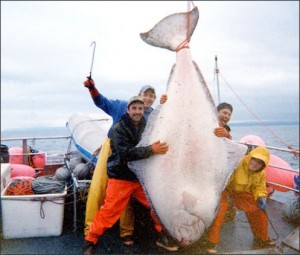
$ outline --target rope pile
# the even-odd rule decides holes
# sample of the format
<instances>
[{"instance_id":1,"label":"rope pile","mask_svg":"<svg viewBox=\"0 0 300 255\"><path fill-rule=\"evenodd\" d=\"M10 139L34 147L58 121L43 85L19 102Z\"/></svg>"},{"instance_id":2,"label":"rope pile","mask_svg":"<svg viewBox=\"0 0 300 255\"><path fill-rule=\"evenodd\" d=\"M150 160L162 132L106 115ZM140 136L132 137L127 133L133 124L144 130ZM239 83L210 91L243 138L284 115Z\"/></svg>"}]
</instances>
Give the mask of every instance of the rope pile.
<instances>
[{"instance_id":1,"label":"rope pile","mask_svg":"<svg viewBox=\"0 0 300 255\"><path fill-rule=\"evenodd\" d=\"M10 195L14 196L21 195L33 195L34 193L32 189L32 180L30 179L16 179L11 182L6 191L6 195Z\"/></svg>"},{"instance_id":2,"label":"rope pile","mask_svg":"<svg viewBox=\"0 0 300 255\"><path fill-rule=\"evenodd\" d=\"M13 180L9 185L6 190L6 195L18 196L23 195L45 194L51 194L60 193L64 192L65 186L65 182L61 181L54 180L53 177L49 176L44 176L34 179L22 178Z\"/></svg>"}]
</instances>

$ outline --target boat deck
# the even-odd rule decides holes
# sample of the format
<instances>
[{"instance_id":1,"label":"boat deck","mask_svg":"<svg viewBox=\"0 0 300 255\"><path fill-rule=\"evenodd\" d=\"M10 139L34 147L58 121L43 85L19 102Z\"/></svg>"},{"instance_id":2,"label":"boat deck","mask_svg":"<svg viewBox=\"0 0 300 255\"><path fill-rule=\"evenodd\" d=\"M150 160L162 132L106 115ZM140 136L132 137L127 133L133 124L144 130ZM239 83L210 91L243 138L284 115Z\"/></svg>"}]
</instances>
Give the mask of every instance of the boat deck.
<instances>
[{"instance_id":1,"label":"boat deck","mask_svg":"<svg viewBox=\"0 0 300 255\"><path fill-rule=\"evenodd\" d=\"M284 193L276 192L268 202L268 214L279 236L276 247L264 249L254 249L252 234L244 212L238 211L235 219L224 224L221 235L221 242L217 247L219 254L299 254L299 247L297 251L282 241L297 227L285 221L282 217L282 208L284 203L294 195L292 192ZM81 202L77 202L77 214L76 231L74 231L74 223L73 219L74 209L72 203L66 204L65 209L63 231L61 236L42 237L15 239L3 239L1 225L1 254L73 254L71 255L81 254L82 245L84 241L83 234L85 206L85 201ZM123 245L119 237L118 223L116 224L103 235L99 240L95 254L165 254L167 251L155 245L156 235L152 221L147 210L137 203L133 203L136 214L135 217L135 244L131 247L127 247ZM184 254L201 254L205 253L204 236L199 242L177 252L171 253ZM276 235L269 223L269 234L271 238L276 238ZM73 197L68 197L65 202L71 202ZM299 236L296 242L299 246Z\"/></svg>"}]
</instances>

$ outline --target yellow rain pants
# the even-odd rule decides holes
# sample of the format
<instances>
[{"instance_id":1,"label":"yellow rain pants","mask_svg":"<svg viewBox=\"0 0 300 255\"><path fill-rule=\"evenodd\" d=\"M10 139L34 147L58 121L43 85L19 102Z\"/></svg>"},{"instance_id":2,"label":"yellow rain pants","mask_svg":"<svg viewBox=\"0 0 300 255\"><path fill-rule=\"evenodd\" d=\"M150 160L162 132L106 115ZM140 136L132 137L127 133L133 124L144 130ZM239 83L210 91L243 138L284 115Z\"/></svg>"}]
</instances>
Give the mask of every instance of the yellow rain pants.
<instances>
[{"instance_id":1,"label":"yellow rain pants","mask_svg":"<svg viewBox=\"0 0 300 255\"><path fill-rule=\"evenodd\" d=\"M100 207L104 204L104 200L106 195L106 189L108 181L107 170L107 161L109 156L111 152L110 144L110 140L111 139L107 138L102 145L101 150L98 156L98 160L94 171L88 195L86 206L85 225L84 234L87 235L89 231L90 226L92 223L94 218ZM133 210L129 202L126 208L123 212L120 218L120 236L123 237L127 235L133 235L134 225L134 217Z\"/></svg>"}]
</instances>

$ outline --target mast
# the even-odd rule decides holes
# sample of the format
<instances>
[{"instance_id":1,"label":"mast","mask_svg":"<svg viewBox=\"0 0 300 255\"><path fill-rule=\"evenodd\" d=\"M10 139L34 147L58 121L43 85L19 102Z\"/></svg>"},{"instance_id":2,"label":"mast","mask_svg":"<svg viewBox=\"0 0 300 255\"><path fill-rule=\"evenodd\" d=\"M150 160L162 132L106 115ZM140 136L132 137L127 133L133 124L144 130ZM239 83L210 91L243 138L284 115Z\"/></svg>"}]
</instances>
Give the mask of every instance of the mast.
<instances>
[{"instance_id":1,"label":"mast","mask_svg":"<svg viewBox=\"0 0 300 255\"><path fill-rule=\"evenodd\" d=\"M220 96L219 81L219 76L218 78L219 71L217 61L217 54L215 57L215 70L217 82L218 99L218 104L220 104Z\"/></svg>"}]
</instances>

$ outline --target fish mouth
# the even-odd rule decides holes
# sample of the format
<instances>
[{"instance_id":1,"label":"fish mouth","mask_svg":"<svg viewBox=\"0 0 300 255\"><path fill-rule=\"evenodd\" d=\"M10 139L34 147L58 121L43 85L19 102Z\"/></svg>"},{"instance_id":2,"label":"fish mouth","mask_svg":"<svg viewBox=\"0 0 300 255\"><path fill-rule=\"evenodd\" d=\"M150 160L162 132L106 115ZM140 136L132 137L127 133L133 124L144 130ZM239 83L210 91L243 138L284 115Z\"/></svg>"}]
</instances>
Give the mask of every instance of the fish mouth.
<instances>
[{"instance_id":1,"label":"fish mouth","mask_svg":"<svg viewBox=\"0 0 300 255\"><path fill-rule=\"evenodd\" d=\"M174 226L175 236L180 246L187 246L199 240L204 232L205 230L205 224L202 218L186 213L182 213L186 216L185 217L181 217L176 219L176 225Z\"/></svg>"}]
</instances>

